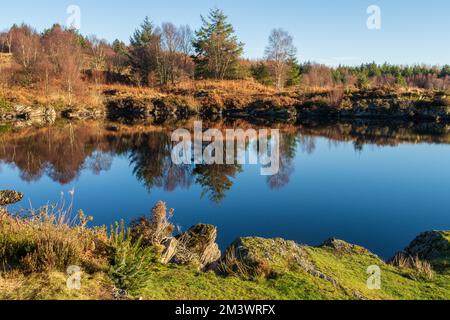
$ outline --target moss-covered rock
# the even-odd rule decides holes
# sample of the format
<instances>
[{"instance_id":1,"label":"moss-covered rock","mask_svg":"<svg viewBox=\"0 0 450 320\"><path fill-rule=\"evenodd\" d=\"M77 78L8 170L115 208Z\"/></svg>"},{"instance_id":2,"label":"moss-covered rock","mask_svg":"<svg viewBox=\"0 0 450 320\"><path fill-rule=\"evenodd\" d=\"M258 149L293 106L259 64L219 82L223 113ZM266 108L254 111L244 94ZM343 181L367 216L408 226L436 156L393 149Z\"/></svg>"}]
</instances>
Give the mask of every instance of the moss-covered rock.
<instances>
[{"instance_id":1,"label":"moss-covered rock","mask_svg":"<svg viewBox=\"0 0 450 320\"><path fill-rule=\"evenodd\" d=\"M450 267L450 231L431 231L420 234L402 253L405 255L413 257L418 257L423 260L429 261L433 266L442 270L443 269L448 271Z\"/></svg>"},{"instance_id":2,"label":"moss-covered rock","mask_svg":"<svg viewBox=\"0 0 450 320\"><path fill-rule=\"evenodd\" d=\"M279 238L275 239L251 238L240 238L234 242L227 252L222 261L221 267L224 272L238 275L246 277L269 277L288 272L304 272L310 275L329 282L334 286L338 286L338 281L317 269L310 259L305 247L299 245L292 241L288 241Z\"/></svg>"},{"instance_id":3,"label":"moss-covered rock","mask_svg":"<svg viewBox=\"0 0 450 320\"><path fill-rule=\"evenodd\" d=\"M360 246L350 244L344 241L333 238L327 240L320 246L323 248L328 248L333 249L336 253L341 254L357 254L373 256L375 258L379 258L374 254L372 253L368 250Z\"/></svg>"}]
</instances>

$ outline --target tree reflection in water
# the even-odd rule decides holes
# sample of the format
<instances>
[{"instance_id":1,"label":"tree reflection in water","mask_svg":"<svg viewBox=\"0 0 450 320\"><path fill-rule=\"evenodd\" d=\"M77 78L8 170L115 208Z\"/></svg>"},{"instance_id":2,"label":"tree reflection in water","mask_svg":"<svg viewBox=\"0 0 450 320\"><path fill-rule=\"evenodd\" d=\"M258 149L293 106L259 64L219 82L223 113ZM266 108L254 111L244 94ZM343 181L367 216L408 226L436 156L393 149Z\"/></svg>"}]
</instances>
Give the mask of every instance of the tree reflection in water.
<instances>
[{"instance_id":1,"label":"tree reflection in water","mask_svg":"<svg viewBox=\"0 0 450 320\"><path fill-rule=\"evenodd\" d=\"M144 131L128 127L110 131L106 129L104 124L93 122L76 125L68 125L37 129L31 128L15 132L3 133L0 137L0 163L14 165L20 172L21 179L28 182L37 181L45 176L62 185L70 183L78 177L82 171L87 170L97 175L111 169L114 157L128 155L135 176L150 191L155 188L162 188L169 193L179 188L189 189L194 183L203 189L203 196L208 196L211 201L219 203L225 199L227 193L233 186L235 179L245 168L240 165L173 165L171 158L172 143L169 131ZM404 142L415 142L450 143L450 127L445 125L413 125L408 123L402 124L360 123L312 124L287 127L281 130L280 143L280 170L278 175L267 177L267 184L272 189L278 189L288 185L295 169L294 160L297 152L313 153L315 149L315 137L322 136L335 142L352 141L358 150L366 144L394 145Z\"/></svg>"}]
</instances>

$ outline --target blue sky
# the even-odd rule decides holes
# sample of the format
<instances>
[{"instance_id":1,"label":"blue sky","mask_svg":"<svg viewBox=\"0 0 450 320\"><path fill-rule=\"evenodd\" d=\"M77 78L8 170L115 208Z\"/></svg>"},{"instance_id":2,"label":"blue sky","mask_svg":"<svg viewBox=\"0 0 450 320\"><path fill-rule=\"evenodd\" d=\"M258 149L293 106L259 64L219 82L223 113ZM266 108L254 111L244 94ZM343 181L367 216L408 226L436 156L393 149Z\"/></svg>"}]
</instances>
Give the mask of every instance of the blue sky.
<instances>
[{"instance_id":1,"label":"blue sky","mask_svg":"<svg viewBox=\"0 0 450 320\"><path fill-rule=\"evenodd\" d=\"M39 0L3 1L0 11L0 30L6 29L14 23L25 22L41 30L56 22L65 23L68 17L66 10L69 5L78 5L81 10L81 33L88 35L95 34L99 37L112 41L116 38L126 41L147 14L157 24L168 21L178 24L188 24L197 29L200 24L200 14L207 14L210 8L218 7L224 10L235 27L238 36L245 44L245 56L252 58L262 57L270 30L275 27L284 28L292 34L299 50L298 57L301 61L313 61L334 65L341 63L354 65L359 63L375 61L379 63L387 62L399 64L450 64L450 49L448 15L450 11L450 1L446 0L308 0L190 0L174 0L170 1L152 0ZM381 30L369 30L365 24L369 15L365 12L370 5L378 5L381 9Z\"/></svg>"}]
</instances>

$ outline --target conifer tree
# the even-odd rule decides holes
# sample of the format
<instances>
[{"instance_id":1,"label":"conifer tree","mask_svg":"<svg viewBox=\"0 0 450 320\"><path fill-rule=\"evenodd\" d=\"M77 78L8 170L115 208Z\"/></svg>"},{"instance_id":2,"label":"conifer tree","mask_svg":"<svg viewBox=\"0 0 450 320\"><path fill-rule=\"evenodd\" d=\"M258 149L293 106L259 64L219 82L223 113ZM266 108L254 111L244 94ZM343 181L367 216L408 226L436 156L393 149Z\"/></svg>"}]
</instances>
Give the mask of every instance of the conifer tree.
<instances>
[{"instance_id":1,"label":"conifer tree","mask_svg":"<svg viewBox=\"0 0 450 320\"><path fill-rule=\"evenodd\" d=\"M215 9L210 11L208 18L202 17L203 26L196 33L196 38L193 43L196 54L195 58L196 66L196 75L198 78L229 79L235 78L239 59L243 52L243 44L239 42L235 35L233 26L227 22L227 18L223 12L219 9Z\"/></svg>"}]
</instances>

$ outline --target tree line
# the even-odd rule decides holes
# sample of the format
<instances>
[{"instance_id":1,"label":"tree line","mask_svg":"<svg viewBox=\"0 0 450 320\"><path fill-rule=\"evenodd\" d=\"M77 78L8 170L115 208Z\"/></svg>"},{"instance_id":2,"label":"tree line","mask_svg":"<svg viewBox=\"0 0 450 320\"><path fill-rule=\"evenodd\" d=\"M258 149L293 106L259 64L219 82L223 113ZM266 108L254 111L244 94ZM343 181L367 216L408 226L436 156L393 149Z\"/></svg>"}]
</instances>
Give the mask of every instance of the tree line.
<instances>
[{"instance_id":1,"label":"tree line","mask_svg":"<svg viewBox=\"0 0 450 320\"><path fill-rule=\"evenodd\" d=\"M355 86L361 88L372 86L411 86L423 88L444 90L450 87L450 66L406 66L366 64L357 67L341 66L333 68L312 62L298 63L297 52L292 36L283 29L274 29L269 36L264 58L257 61L242 58L244 45L237 37L224 12L218 9L212 9L206 17L201 16L202 26L195 32L187 25L177 26L172 23L164 23L160 26L155 26L147 17L130 38L129 44L116 40L111 44L94 36L86 37L76 31L56 24L40 33L28 25L14 25L8 31L0 33L0 53L6 53L13 57L13 63L6 67L0 63L0 81L9 85L14 84L39 87L47 91L51 88L56 87L64 89L70 97L88 81L98 84L103 83L119 83L142 86L172 85L180 81L191 79L211 79L220 80L243 79L253 79L265 85L280 88L302 84L317 87L344 86Z\"/></svg>"}]
</instances>

